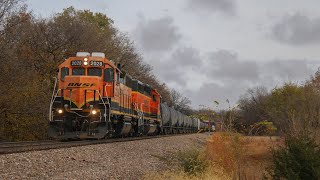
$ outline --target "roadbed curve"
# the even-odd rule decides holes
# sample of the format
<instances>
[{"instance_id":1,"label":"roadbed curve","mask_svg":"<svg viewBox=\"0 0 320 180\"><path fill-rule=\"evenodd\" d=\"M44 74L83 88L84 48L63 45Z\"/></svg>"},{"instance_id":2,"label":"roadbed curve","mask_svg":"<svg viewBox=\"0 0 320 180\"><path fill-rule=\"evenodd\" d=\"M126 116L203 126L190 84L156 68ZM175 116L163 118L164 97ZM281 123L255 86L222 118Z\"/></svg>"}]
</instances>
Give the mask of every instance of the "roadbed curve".
<instances>
[{"instance_id":1,"label":"roadbed curve","mask_svg":"<svg viewBox=\"0 0 320 180\"><path fill-rule=\"evenodd\" d=\"M47 150L30 152L2 155L0 155L0 179L137 179L147 172L163 170L167 168L165 163L156 157L164 157L169 154L204 144L209 135L203 133L151 139L136 141L122 142L107 144L91 145L87 146Z\"/></svg>"}]
</instances>

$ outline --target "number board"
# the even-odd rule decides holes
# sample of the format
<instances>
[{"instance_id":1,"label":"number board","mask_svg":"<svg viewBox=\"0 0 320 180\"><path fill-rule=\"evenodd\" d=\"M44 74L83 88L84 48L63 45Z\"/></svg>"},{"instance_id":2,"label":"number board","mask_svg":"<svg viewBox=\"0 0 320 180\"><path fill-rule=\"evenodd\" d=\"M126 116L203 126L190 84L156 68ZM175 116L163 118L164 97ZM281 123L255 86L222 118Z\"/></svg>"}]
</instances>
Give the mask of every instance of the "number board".
<instances>
[{"instance_id":1,"label":"number board","mask_svg":"<svg viewBox=\"0 0 320 180\"><path fill-rule=\"evenodd\" d=\"M80 60L74 60L72 61L71 62L71 66L81 66L82 65L82 61Z\"/></svg>"},{"instance_id":2,"label":"number board","mask_svg":"<svg viewBox=\"0 0 320 180\"><path fill-rule=\"evenodd\" d=\"M90 61L90 66L103 66L103 62L101 61Z\"/></svg>"}]
</instances>

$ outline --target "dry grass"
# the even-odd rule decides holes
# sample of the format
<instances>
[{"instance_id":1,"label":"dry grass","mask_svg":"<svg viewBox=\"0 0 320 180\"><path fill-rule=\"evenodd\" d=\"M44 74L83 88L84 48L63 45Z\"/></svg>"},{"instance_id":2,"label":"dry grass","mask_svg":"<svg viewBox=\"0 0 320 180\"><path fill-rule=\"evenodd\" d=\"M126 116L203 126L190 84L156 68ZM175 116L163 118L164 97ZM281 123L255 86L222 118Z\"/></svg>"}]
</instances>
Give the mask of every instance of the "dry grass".
<instances>
[{"instance_id":1,"label":"dry grass","mask_svg":"<svg viewBox=\"0 0 320 180\"><path fill-rule=\"evenodd\" d=\"M195 176L191 176L183 171L184 170L178 169L170 171L158 172L154 172L146 174L142 179L145 180L165 180L163 179L170 180L228 180L232 178L228 176L221 167L219 168L218 168L215 166L209 166L206 171L199 175Z\"/></svg>"},{"instance_id":2,"label":"dry grass","mask_svg":"<svg viewBox=\"0 0 320 180\"><path fill-rule=\"evenodd\" d=\"M265 173L266 168L271 164L272 157L271 148L276 147L283 143L283 140L277 137L253 137L243 136L239 134L225 133L214 133L212 138L208 140L207 149L207 154L209 159L213 162L220 166L232 177L238 179L262 179Z\"/></svg>"},{"instance_id":3,"label":"dry grass","mask_svg":"<svg viewBox=\"0 0 320 180\"><path fill-rule=\"evenodd\" d=\"M172 169L165 171L148 173L141 179L149 180L154 179L187 180L193 180L232 179L261 179L266 178L270 179L266 174L266 168L270 166L272 162L272 156L271 149L283 144L284 143L283 139L276 137L259 136L251 137L233 133L222 133L218 132L209 137L204 151L201 151L207 161L209 161L208 166L205 170L199 174L194 175L190 175L190 173L186 172L184 168L180 166L170 166ZM189 158L187 155L185 158Z\"/></svg>"}]
</instances>

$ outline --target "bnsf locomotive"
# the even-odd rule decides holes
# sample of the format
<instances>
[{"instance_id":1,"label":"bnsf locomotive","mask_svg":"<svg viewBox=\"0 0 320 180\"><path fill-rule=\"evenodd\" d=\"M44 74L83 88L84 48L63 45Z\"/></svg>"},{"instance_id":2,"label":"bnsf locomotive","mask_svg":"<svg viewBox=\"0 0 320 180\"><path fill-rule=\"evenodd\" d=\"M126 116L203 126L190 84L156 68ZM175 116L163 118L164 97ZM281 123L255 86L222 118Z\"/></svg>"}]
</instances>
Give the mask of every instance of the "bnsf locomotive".
<instances>
[{"instance_id":1,"label":"bnsf locomotive","mask_svg":"<svg viewBox=\"0 0 320 180\"><path fill-rule=\"evenodd\" d=\"M86 139L90 138L99 139L108 137L125 136L153 135L158 134L183 133L194 132L204 125L198 119L193 119L169 107L165 104L161 103L161 96L156 89L133 78L121 70L121 66L112 62L106 58L104 53L94 53L78 52L75 57L71 57L65 60L59 67L59 71L52 97L50 107L49 136L56 139Z\"/></svg>"}]
</instances>

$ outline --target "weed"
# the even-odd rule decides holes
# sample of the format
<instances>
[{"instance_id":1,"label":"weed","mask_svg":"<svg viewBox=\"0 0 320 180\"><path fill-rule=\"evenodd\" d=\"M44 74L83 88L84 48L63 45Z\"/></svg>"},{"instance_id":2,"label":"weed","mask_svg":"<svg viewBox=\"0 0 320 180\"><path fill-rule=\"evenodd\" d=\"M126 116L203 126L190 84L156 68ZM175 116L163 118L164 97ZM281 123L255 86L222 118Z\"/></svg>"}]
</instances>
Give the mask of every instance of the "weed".
<instances>
[{"instance_id":1,"label":"weed","mask_svg":"<svg viewBox=\"0 0 320 180\"><path fill-rule=\"evenodd\" d=\"M188 150L179 152L177 155L177 159L179 164L187 174L191 175L195 175L200 174L205 171L209 164L208 160L206 159L204 154L198 149L190 149Z\"/></svg>"}]
</instances>

